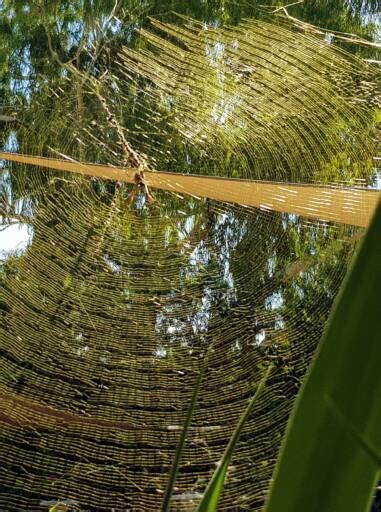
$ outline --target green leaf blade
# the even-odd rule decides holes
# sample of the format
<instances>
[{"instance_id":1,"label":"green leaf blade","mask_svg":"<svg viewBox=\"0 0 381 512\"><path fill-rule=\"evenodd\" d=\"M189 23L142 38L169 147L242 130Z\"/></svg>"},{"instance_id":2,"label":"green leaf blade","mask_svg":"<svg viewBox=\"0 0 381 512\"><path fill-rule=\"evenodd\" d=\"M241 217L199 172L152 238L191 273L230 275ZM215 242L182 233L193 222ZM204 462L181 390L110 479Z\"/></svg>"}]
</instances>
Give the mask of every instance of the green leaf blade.
<instances>
[{"instance_id":1,"label":"green leaf blade","mask_svg":"<svg viewBox=\"0 0 381 512\"><path fill-rule=\"evenodd\" d=\"M205 356L194 388L192 394L189 406L177 447L164 496L162 506L161 508L162 512L166 512L170 510L173 490L179 469L184 448L187 436L193 417L196 407L198 397L209 359L209 349Z\"/></svg>"},{"instance_id":2,"label":"green leaf blade","mask_svg":"<svg viewBox=\"0 0 381 512\"><path fill-rule=\"evenodd\" d=\"M222 492L227 471L235 448L245 423L252 412L259 397L265 385L272 370L273 366L270 365L260 382L253 397L251 399L246 409L241 416L237 425L231 437L220 462L207 487L203 497L198 507L197 512L211 512L216 511L219 499Z\"/></svg>"},{"instance_id":3,"label":"green leaf blade","mask_svg":"<svg viewBox=\"0 0 381 512\"><path fill-rule=\"evenodd\" d=\"M381 339L379 320L381 309L380 295L381 285L381 208L380 205L336 303L318 353L296 403L293 414L290 420L266 511L271 512L315 512L368 511L380 468L381 440L381 374L380 370L381 354Z\"/></svg>"}]
</instances>

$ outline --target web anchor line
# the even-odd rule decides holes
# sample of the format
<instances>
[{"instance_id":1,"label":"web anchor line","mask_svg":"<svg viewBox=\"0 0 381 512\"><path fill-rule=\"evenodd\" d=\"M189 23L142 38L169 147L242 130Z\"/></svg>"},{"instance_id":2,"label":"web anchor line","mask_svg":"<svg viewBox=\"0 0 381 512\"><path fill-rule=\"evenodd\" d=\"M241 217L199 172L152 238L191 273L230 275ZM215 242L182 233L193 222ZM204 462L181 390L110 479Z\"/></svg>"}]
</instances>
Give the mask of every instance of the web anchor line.
<instances>
[{"instance_id":1,"label":"web anchor line","mask_svg":"<svg viewBox=\"0 0 381 512\"><path fill-rule=\"evenodd\" d=\"M297 215L306 218L364 227L368 226L377 205L381 196L380 191L361 188L288 183L265 181L255 181L196 175L187 175L171 172L144 170L146 186L176 193L182 193L197 197L201 197L224 202L259 208L266 211L273 211ZM70 172L123 182L136 183L136 168L120 167L78 162L5 152L0 152L0 159L62 171Z\"/></svg>"}]
</instances>

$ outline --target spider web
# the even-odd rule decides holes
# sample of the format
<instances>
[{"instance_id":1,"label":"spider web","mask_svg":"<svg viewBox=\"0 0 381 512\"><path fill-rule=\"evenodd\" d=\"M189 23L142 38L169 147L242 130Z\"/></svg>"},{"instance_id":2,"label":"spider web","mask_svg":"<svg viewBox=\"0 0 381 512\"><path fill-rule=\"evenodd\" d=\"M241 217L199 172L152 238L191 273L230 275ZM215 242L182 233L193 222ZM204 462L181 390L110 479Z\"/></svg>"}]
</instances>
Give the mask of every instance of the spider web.
<instances>
[{"instance_id":1,"label":"spider web","mask_svg":"<svg viewBox=\"0 0 381 512\"><path fill-rule=\"evenodd\" d=\"M0 504L1 510L46 510L50 503L66 499L68 508L88 510L159 510L183 422L200 368L208 350L208 364L174 490L172 510L194 510L242 412L271 362L275 368L244 431L229 471L220 510L260 510L263 506L290 408L314 352L349 261L364 229L354 224L378 194L371 191L378 140L376 117L379 106L379 72L372 66L285 21L246 21L236 28L210 29L187 19L177 25L165 25L153 20L149 30L142 31L134 48L106 46L92 68L84 71L68 65L59 79L38 91L25 113L17 133L17 152L41 157L60 158L64 162L89 162L130 169L104 180L88 171L83 175L20 162L4 163L1 213L4 225L13 221L29 226L30 240L25 251L7 257L2 270L0 349L0 455L2 462ZM224 199L240 181L315 186L318 194L312 215L295 213L296 198L273 192L285 208L253 206L244 198ZM187 186L176 188L181 176L192 179L196 175L210 181L214 175L231 180L205 188L223 193L223 199ZM144 168L155 199L151 205L141 188L131 200L133 171ZM348 203L336 202L345 185ZM350 209L353 221L340 216ZM333 193L329 204L324 192Z\"/></svg>"}]
</instances>

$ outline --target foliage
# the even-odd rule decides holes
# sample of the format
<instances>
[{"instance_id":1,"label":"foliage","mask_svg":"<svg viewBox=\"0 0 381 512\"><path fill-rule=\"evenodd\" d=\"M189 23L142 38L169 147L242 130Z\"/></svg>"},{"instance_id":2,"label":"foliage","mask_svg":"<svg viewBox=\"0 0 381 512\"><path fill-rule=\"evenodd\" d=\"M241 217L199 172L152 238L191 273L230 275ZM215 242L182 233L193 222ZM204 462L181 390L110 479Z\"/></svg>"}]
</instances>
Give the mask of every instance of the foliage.
<instances>
[{"instance_id":1,"label":"foliage","mask_svg":"<svg viewBox=\"0 0 381 512\"><path fill-rule=\"evenodd\" d=\"M380 205L339 295L316 357L301 391L289 423L266 509L268 512L283 511L297 512L307 510L368 511L380 469L380 438L379 434L380 410L378 399L380 388L378 365L380 354L378 315L380 307L379 290L381 281L380 250L381 209Z\"/></svg>"},{"instance_id":2,"label":"foliage","mask_svg":"<svg viewBox=\"0 0 381 512\"><path fill-rule=\"evenodd\" d=\"M221 495L229 465L231 461L234 450L245 423L250 415L253 411L260 394L263 389L272 370L272 366L270 365L259 383L255 393L251 399L246 409L242 415L230 439L222 458L219 462L216 470L206 489L203 497L197 509L200 512L209 512L217 510L218 503Z\"/></svg>"},{"instance_id":3,"label":"foliage","mask_svg":"<svg viewBox=\"0 0 381 512\"><path fill-rule=\"evenodd\" d=\"M358 254L339 295L315 361L302 388L289 424L266 510L303 511L314 504L316 510L326 510L345 511L355 503L357 510L367 511L379 470L380 457L376 434L369 428L369 424L377 429L379 421L379 409L377 405L363 407L364 396L375 396L377 387L377 369L373 368L367 351L362 358L365 367L358 368L359 355L365 350L358 343L364 335L372 355L377 348L376 313L379 307L378 289L381 278L378 256L380 251L379 234L381 227L381 203L373 222L365 236ZM272 368L270 367L263 378L235 430L197 509L200 512L215 512L222 491L228 466L243 426L251 412ZM184 441L190 424L203 373L201 372L198 379L170 478L169 491L173 487ZM349 392L355 371L369 376L361 390L356 392L357 402L353 403L353 393ZM347 483L354 479L362 483L361 488L357 485L351 493ZM163 510L169 510L170 492L163 505ZM365 316L374 318L373 324L363 320ZM353 409L357 410L357 418L354 424ZM337 464L337 454L341 455L341 464ZM335 454L335 463L332 465L331 454ZM352 318L348 327L348 315ZM351 461L356 459L356 468ZM375 356L373 366L378 362ZM303 457L300 449L303 445ZM328 473L329 477L321 478Z\"/></svg>"},{"instance_id":4,"label":"foliage","mask_svg":"<svg viewBox=\"0 0 381 512\"><path fill-rule=\"evenodd\" d=\"M275 369L242 433L220 506L258 510L263 504L290 406L317 344L329 310L360 232L352 227L307 222L291 216L158 192L154 205L130 204L128 187L117 183L59 174L25 166L4 166L4 178L12 191L1 211L10 220L20 205L28 205L34 238L23 256L10 258L2 274L1 381L22 400L34 395L46 404L101 419L113 417L139 425L139 430L49 429L6 431L0 444L0 454L6 453L1 485L20 509L37 508L36 496L68 497L76 494L90 508L115 506L114 496L121 508L159 509L179 436L179 427L187 412L183 393L189 393L207 345L214 345L178 472L176 500L203 492L240 413L270 363ZM1 135L13 150L121 165L134 153L152 167L168 170L286 180L339 181L356 176L367 180L372 170L362 163L373 151L373 112L376 99L372 69L318 38L302 33L290 23L272 19L268 10L226 1L196 2L134 2L118 2L114 20L110 15L115 4L92 2L53 2L41 13L36 2L28 2L35 15L30 23L20 1L4 37L9 45L6 89L9 101L21 101L20 124ZM336 15L320 22L343 30L356 19L355 31L362 34L359 11L342 2L330 3ZM214 120L225 113L218 102L234 97L244 100L233 112L233 134ZM26 90L11 81L20 72L20 55L29 66ZM248 21L236 28L220 27L254 14L262 21ZM312 1L289 8L290 13L302 12ZM171 9L199 19L202 23L172 14ZM16 2L2 2L8 15ZM151 22L147 15L176 24ZM31 59L24 49L36 44ZM196 134L193 139L186 135L190 125ZM237 39L241 49L228 46ZM348 151L337 156L342 143ZM95 7L92 16L85 9Z\"/></svg>"},{"instance_id":5,"label":"foliage","mask_svg":"<svg viewBox=\"0 0 381 512\"><path fill-rule=\"evenodd\" d=\"M371 169L363 164L375 153L373 112L379 101L375 72L323 41L313 40L295 32L290 24L283 22L244 22L237 28L207 30L195 21L188 20L187 28L152 21L151 31L142 31L142 47L134 51L125 47L121 53L119 68L115 72L119 85L124 82L140 91L134 98L134 109L139 112L139 129L151 133L145 141L134 135L135 126L128 127L128 138L146 153L154 166L160 169L175 169L189 172L194 168L203 173L282 181L326 181L329 167L329 179L344 180L355 170L365 180ZM157 111L155 117L151 115L153 102ZM123 99L128 102L130 91ZM338 159L339 152L344 158Z\"/></svg>"},{"instance_id":6,"label":"foliage","mask_svg":"<svg viewBox=\"0 0 381 512\"><path fill-rule=\"evenodd\" d=\"M239 3L233 0L213 0L184 2L180 0L173 0L169 5L167 0L128 0L124 2L109 0L82 0L68 1L54 0L47 2L40 0L3 0L0 9L0 77L1 91L0 102L4 104L15 103L14 92L19 101L24 94L32 94L36 87L48 77L60 76L62 72L62 63L66 64L72 62L81 69L93 65L99 55L101 48L108 41L113 40L116 45L131 43L135 39L131 28L146 24L148 15L168 21L173 21L175 12L198 19L213 26L228 24L237 24L242 18L267 16L270 12L278 7L279 2L271 0L249 3ZM361 16L364 11L372 12L377 10L377 0L369 0L365 3L359 1L353 2L330 0L319 1L307 0L290 8L290 14L328 29L355 33L362 36L371 36L372 27L365 25Z\"/></svg>"}]
</instances>

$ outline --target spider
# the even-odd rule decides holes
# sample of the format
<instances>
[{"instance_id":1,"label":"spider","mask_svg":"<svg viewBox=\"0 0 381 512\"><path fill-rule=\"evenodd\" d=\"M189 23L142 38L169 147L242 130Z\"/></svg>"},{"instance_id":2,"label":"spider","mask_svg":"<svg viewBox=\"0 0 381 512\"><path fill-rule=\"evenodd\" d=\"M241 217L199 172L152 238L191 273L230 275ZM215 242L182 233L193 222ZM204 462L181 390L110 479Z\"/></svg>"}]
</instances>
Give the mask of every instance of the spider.
<instances>
[{"instance_id":1,"label":"spider","mask_svg":"<svg viewBox=\"0 0 381 512\"><path fill-rule=\"evenodd\" d=\"M127 199L131 202L135 199L136 195L139 190L143 192L145 195L149 204L152 204L155 200L153 196L150 192L147 184L145 180L145 176L143 171L139 171L141 172L136 172L134 178L134 182L135 184L132 190L128 195Z\"/></svg>"}]
</instances>

